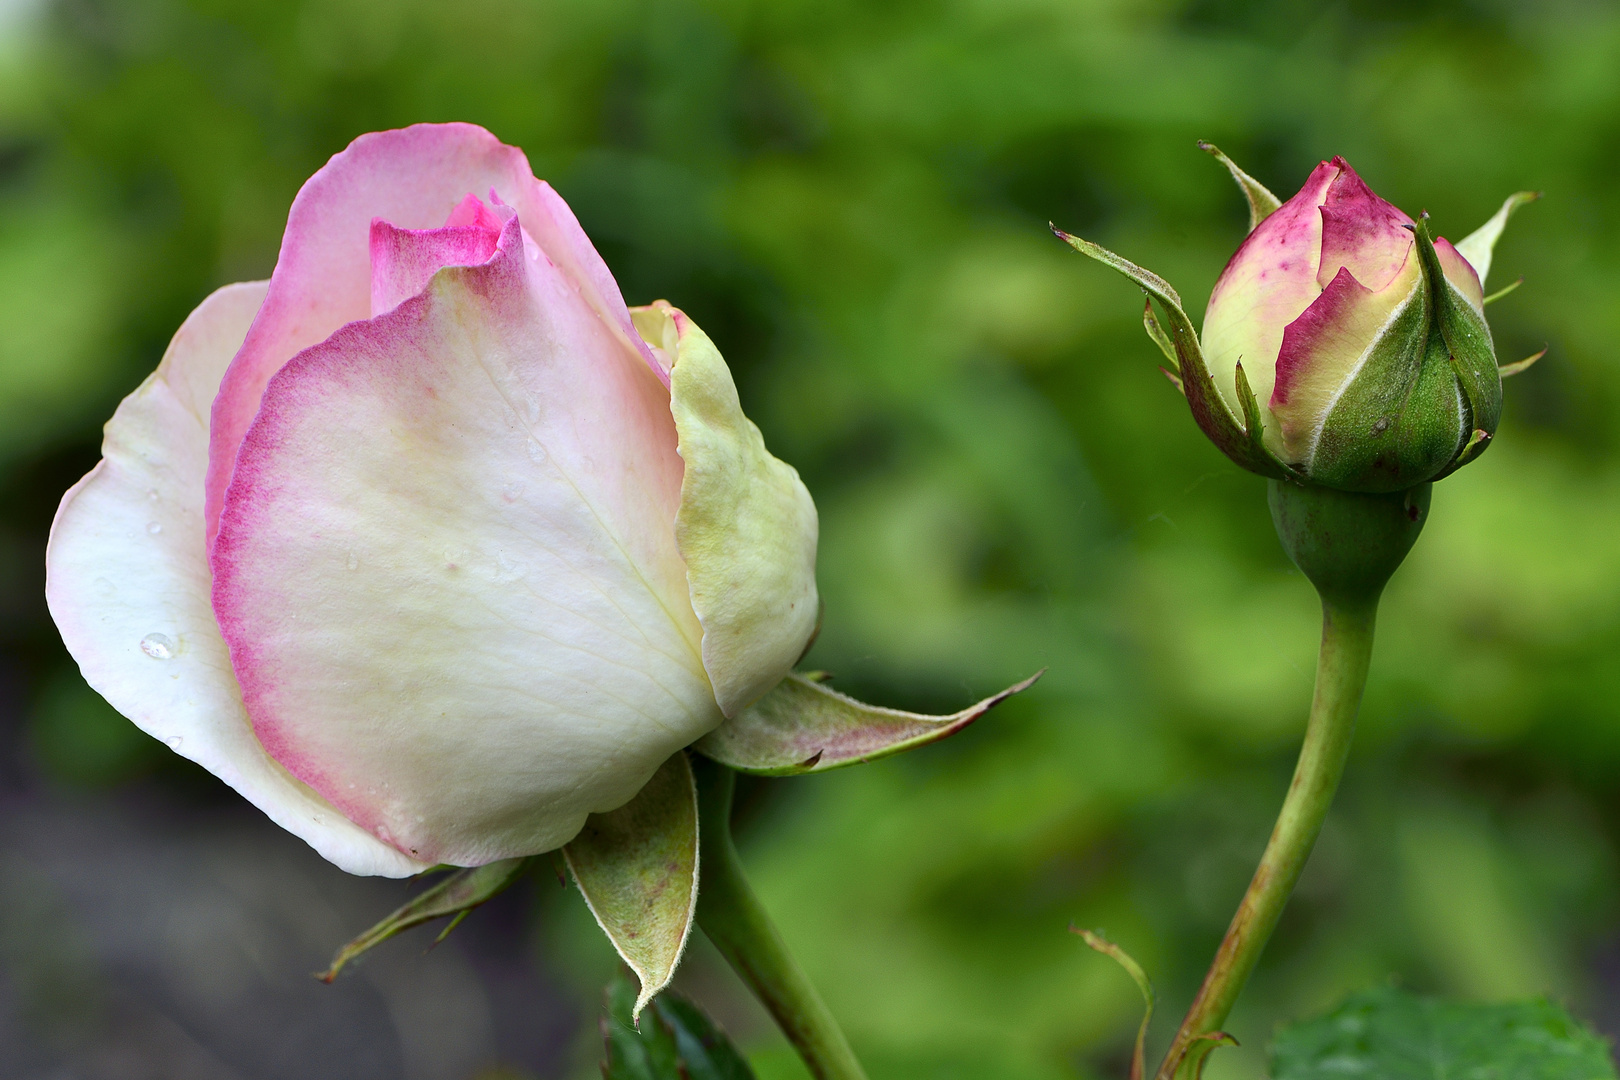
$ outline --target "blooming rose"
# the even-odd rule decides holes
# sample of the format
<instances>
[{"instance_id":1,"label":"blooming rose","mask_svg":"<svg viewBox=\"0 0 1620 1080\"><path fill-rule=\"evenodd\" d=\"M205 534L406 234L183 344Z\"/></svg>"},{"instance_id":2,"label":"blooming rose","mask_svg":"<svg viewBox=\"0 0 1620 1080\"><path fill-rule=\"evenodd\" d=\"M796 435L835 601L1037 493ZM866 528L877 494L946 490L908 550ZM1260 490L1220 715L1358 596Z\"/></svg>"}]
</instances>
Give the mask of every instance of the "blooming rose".
<instances>
[{"instance_id":1,"label":"blooming rose","mask_svg":"<svg viewBox=\"0 0 1620 1080\"><path fill-rule=\"evenodd\" d=\"M1059 232L1071 245L1134 279L1164 307L1171 328L1166 333L1149 307L1146 325L1176 369L1171 375L1186 395L1199 426L1236 462L1256 472L1360 492L1399 491L1445 475L1478 454L1494 434L1501 410L1501 380L1484 312L1483 284L1495 242L1512 210L1535 195L1519 192L1484 226L1455 247L1373 193L1341 157L1319 164L1298 194L1283 203L1206 143L1228 166L1251 202L1251 232L1221 274L1210 299L1200 343L1173 288L1156 276L1095 245Z\"/></svg>"},{"instance_id":2,"label":"blooming rose","mask_svg":"<svg viewBox=\"0 0 1620 1080\"><path fill-rule=\"evenodd\" d=\"M107 426L102 462L65 496L49 541L47 594L52 614L87 681L140 727L213 772L340 867L355 873L407 875L437 863L469 865L556 848L577 834L587 815L624 805L668 757L759 698L788 672L815 630L816 509L794 470L768 455L713 344L684 314L664 303L632 310L562 198L532 175L524 155L473 125L425 125L361 137L310 179L296 197L271 281L226 286L205 300L180 329L156 372L125 400Z\"/></svg>"}]
</instances>

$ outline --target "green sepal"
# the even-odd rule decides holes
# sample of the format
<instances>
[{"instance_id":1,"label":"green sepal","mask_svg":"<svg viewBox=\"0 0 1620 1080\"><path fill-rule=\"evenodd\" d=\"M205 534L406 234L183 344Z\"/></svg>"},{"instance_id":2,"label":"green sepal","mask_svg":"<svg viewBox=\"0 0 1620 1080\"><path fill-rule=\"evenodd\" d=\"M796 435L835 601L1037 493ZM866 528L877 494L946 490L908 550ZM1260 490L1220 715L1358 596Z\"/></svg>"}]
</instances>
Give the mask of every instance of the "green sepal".
<instances>
[{"instance_id":1,"label":"green sepal","mask_svg":"<svg viewBox=\"0 0 1620 1080\"><path fill-rule=\"evenodd\" d=\"M1142 288L1165 312L1183 391L1195 420L1210 440L1233 461L1249 471L1273 478L1286 475L1269 454L1257 454L1245 428L1218 391L1203 357L1196 333L1181 304L1179 295L1164 279L1102 247L1050 225L1054 235L1081 253L1121 273Z\"/></svg>"},{"instance_id":2,"label":"green sepal","mask_svg":"<svg viewBox=\"0 0 1620 1080\"><path fill-rule=\"evenodd\" d=\"M1508 285L1494 292L1484 296L1482 300L1482 306L1490 305L1512 293L1522 286L1525 280L1522 275Z\"/></svg>"},{"instance_id":3,"label":"green sepal","mask_svg":"<svg viewBox=\"0 0 1620 1080\"><path fill-rule=\"evenodd\" d=\"M1616 1073L1608 1042L1572 1019L1564 1009L1544 999L1506 1003L1454 1002L1420 997L1391 986L1357 993L1329 1015L1283 1028L1271 1043L1269 1076L1275 1080L1343 1080L1346 1076L1388 1080L1457 1080L1463 1078L1530 1080L1615 1080Z\"/></svg>"},{"instance_id":4,"label":"green sepal","mask_svg":"<svg viewBox=\"0 0 1620 1080\"><path fill-rule=\"evenodd\" d=\"M1427 215L1423 214L1413 229L1421 256L1421 264L1430 292L1434 318L1449 352L1451 364L1469 407L1468 428L1494 433L1499 423L1502 403L1502 384L1488 327L1483 317L1445 276L1429 233Z\"/></svg>"},{"instance_id":5,"label":"green sepal","mask_svg":"<svg viewBox=\"0 0 1620 1080\"><path fill-rule=\"evenodd\" d=\"M1235 367L1235 386L1244 413L1245 427L1252 452L1256 456L1269 460L1282 476L1299 477L1297 471L1281 460L1265 445L1263 414L1242 365L1239 361Z\"/></svg>"},{"instance_id":6,"label":"green sepal","mask_svg":"<svg viewBox=\"0 0 1620 1080\"><path fill-rule=\"evenodd\" d=\"M473 868L435 868L434 872L452 870L447 875L400 907L367 931L349 942L336 954L328 970L317 975L320 980L331 983L348 962L382 942L404 931L441 917L452 917L452 921L439 936L435 943L444 939L470 911L506 889L531 867L537 857L531 856L503 860Z\"/></svg>"},{"instance_id":7,"label":"green sepal","mask_svg":"<svg viewBox=\"0 0 1620 1080\"><path fill-rule=\"evenodd\" d=\"M1501 377L1506 378L1523 372L1532 366L1548 353L1548 347L1543 347L1541 350L1522 360L1499 366L1498 370Z\"/></svg>"},{"instance_id":8,"label":"green sepal","mask_svg":"<svg viewBox=\"0 0 1620 1080\"><path fill-rule=\"evenodd\" d=\"M1466 259L1476 272L1483 288L1492 264L1494 247L1513 213L1520 207L1541 198L1541 192L1521 191L1509 196L1494 215L1479 228L1455 245L1458 252ZM1503 295L1515 286L1511 286L1495 296Z\"/></svg>"},{"instance_id":9,"label":"green sepal","mask_svg":"<svg viewBox=\"0 0 1620 1080\"><path fill-rule=\"evenodd\" d=\"M638 993L629 972L622 971L606 989L601 1029L604 1041L604 1058L601 1069L604 1080L755 1080L752 1069L722 1031L696 1005L670 990L659 995L637 1022L635 1007Z\"/></svg>"},{"instance_id":10,"label":"green sepal","mask_svg":"<svg viewBox=\"0 0 1620 1080\"><path fill-rule=\"evenodd\" d=\"M589 909L623 960L640 980L640 991L631 1010L632 1020L673 978L695 919L698 884L699 842L696 787L685 751L671 756L629 803L614 811L591 815L580 833L562 851Z\"/></svg>"},{"instance_id":11,"label":"green sepal","mask_svg":"<svg viewBox=\"0 0 1620 1080\"><path fill-rule=\"evenodd\" d=\"M820 684L825 673L791 674L756 703L697 742L693 748L705 756L737 771L759 775L794 775L828 770L882 758L943 739L965 728L996 705L1032 685L1045 670L953 715L933 716L868 705Z\"/></svg>"},{"instance_id":12,"label":"green sepal","mask_svg":"<svg viewBox=\"0 0 1620 1080\"><path fill-rule=\"evenodd\" d=\"M1079 935L1090 948L1115 960L1135 982L1144 999L1144 1013L1135 1038L1129 1076L1130 1080L1142 1080L1145 1068L1144 1053L1146 1036L1155 1006L1155 993L1150 980L1140 965L1118 945L1108 940L1100 933L1077 928L1071 925L1070 931Z\"/></svg>"},{"instance_id":13,"label":"green sepal","mask_svg":"<svg viewBox=\"0 0 1620 1080\"><path fill-rule=\"evenodd\" d=\"M1179 375L1180 363L1174 345L1158 321L1153 309L1152 300L1148 299L1144 303L1143 321L1145 330L1150 338L1159 348L1171 365L1170 371Z\"/></svg>"},{"instance_id":14,"label":"green sepal","mask_svg":"<svg viewBox=\"0 0 1620 1080\"><path fill-rule=\"evenodd\" d=\"M1263 185L1239 167L1226 155L1215 146L1207 141L1199 140L1197 145L1226 167L1245 196L1250 212L1249 229L1251 233L1263 220L1280 207L1281 201Z\"/></svg>"}]
</instances>

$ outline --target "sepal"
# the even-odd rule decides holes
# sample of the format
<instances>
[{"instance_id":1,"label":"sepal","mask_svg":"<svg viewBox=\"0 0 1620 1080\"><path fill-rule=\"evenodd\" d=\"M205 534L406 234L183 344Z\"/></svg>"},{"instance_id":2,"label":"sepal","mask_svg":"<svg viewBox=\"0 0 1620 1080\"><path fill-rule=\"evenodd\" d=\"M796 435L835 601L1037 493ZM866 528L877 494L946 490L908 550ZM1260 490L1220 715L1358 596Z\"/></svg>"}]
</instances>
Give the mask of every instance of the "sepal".
<instances>
[{"instance_id":1,"label":"sepal","mask_svg":"<svg viewBox=\"0 0 1620 1080\"><path fill-rule=\"evenodd\" d=\"M1541 198L1541 192L1521 191L1509 196L1495 214L1474 232L1455 245L1458 252L1466 259L1476 272L1483 287L1492 263L1494 247L1513 213L1520 207ZM1516 283L1495 296L1499 296L1516 287Z\"/></svg>"},{"instance_id":2,"label":"sepal","mask_svg":"<svg viewBox=\"0 0 1620 1080\"><path fill-rule=\"evenodd\" d=\"M1288 474L1269 453L1257 453L1246 427L1232 411L1216 387L1202 352L1197 335L1183 308L1178 294L1164 279L1104 248L1050 225L1054 235L1081 253L1110 267L1133 281L1162 306L1169 324L1168 333L1176 359L1180 386L1195 420L1206 435L1219 449L1240 466L1264 476L1275 478Z\"/></svg>"},{"instance_id":3,"label":"sepal","mask_svg":"<svg viewBox=\"0 0 1620 1080\"><path fill-rule=\"evenodd\" d=\"M736 771L761 775L792 775L823 771L889 756L943 739L965 728L1000 702L1030 687L1045 670L953 715L930 716L865 704L822 685L825 673L791 674L755 704L696 743L693 749Z\"/></svg>"},{"instance_id":4,"label":"sepal","mask_svg":"<svg viewBox=\"0 0 1620 1080\"><path fill-rule=\"evenodd\" d=\"M382 942L404 931L441 917L453 917L434 943L441 941L475 908L506 889L531 867L537 857L530 856L502 860L477 867L456 869L397 909L374 926L345 945L335 956L329 968L316 977L330 984L348 962Z\"/></svg>"},{"instance_id":5,"label":"sepal","mask_svg":"<svg viewBox=\"0 0 1620 1080\"><path fill-rule=\"evenodd\" d=\"M1412 229L1418 245L1425 279L1430 291L1435 322L1450 354L1450 362L1468 406L1467 430L1480 430L1493 434L1499 424L1502 402L1502 387L1489 330L1482 316L1445 275L1428 227L1426 212Z\"/></svg>"},{"instance_id":6,"label":"sepal","mask_svg":"<svg viewBox=\"0 0 1620 1080\"><path fill-rule=\"evenodd\" d=\"M1226 167L1245 196L1250 213L1249 228L1250 233L1267 217L1281 206L1281 200L1262 184L1243 170L1217 147L1207 141L1199 140L1197 145Z\"/></svg>"},{"instance_id":7,"label":"sepal","mask_svg":"<svg viewBox=\"0 0 1620 1080\"><path fill-rule=\"evenodd\" d=\"M614 811L591 815L580 833L562 851L587 906L619 954L640 980L640 990L632 1009L632 1019L638 1018L648 1002L668 985L678 965L694 921L698 888L699 843L696 788L685 751L674 754L628 804Z\"/></svg>"}]
</instances>

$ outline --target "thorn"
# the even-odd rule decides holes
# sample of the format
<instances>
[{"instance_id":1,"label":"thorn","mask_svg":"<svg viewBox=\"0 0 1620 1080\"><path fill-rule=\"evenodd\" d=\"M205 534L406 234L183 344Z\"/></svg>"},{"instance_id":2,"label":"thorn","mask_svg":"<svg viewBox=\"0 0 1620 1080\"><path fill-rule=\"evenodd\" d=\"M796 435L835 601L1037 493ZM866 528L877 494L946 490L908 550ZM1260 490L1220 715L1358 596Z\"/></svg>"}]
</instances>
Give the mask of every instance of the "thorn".
<instances>
[{"instance_id":1,"label":"thorn","mask_svg":"<svg viewBox=\"0 0 1620 1080\"><path fill-rule=\"evenodd\" d=\"M811 770L819 763L825 752L824 750L818 750L814 755L799 764L796 768L807 771Z\"/></svg>"},{"instance_id":2,"label":"thorn","mask_svg":"<svg viewBox=\"0 0 1620 1080\"><path fill-rule=\"evenodd\" d=\"M1416 232L1416 224L1404 223L1400 225L1400 227L1410 232Z\"/></svg>"}]
</instances>

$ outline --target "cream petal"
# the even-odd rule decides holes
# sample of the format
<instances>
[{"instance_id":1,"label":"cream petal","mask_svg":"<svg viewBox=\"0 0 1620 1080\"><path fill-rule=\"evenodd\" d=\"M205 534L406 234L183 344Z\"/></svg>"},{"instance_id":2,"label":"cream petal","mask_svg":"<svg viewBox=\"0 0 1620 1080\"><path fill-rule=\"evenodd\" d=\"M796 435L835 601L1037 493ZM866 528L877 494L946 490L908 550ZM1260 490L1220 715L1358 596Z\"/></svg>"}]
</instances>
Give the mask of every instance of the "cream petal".
<instances>
[{"instance_id":1,"label":"cream petal","mask_svg":"<svg viewBox=\"0 0 1620 1080\"><path fill-rule=\"evenodd\" d=\"M820 612L815 577L818 521L814 503L795 470L767 452L759 429L744 415L730 371L712 341L683 313L663 302L632 312L639 331L659 354L675 357L671 377L671 403L685 469L675 535L687 567L692 605L703 628L703 661L724 715L735 716L787 676L813 635Z\"/></svg>"},{"instance_id":2,"label":"cream petal","mask_svg":"<svg viewBox=\"0 0 1620 1080\"><path fill-rule=\"evenodd\" d=\"M156 372L123 402L107 426L102 462L65 496L52 528L47 554L47 601L62 636L89 684L145 731L209 770L329 860L351 873L405 876L426 868L357 827L268 756L253 734L211 605L203 520L209 408L222 375L265 296L266 282L227 286L206 299L178 331Z\"/></svg>"},{"instance_id":3,"label":"cream petal","mask_svg":"<svg viewBox=\"0 0 1620 1080\"><path fill-rule=\"evenodd\" d=\"M673 530L682 474L667 392L646 363L624 347L571 280L548 259L529 259L514 217L488 265L440 269L424 292L377 319L351 325L288 363L268 385L259 414L244 439L213 552L214 602L256 731L276 758L368 830L421 860L469 865L555 848L573 837L589 815L627 802L670 755L720 723Z\"/></svg>"}]
</instances>

